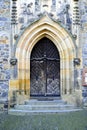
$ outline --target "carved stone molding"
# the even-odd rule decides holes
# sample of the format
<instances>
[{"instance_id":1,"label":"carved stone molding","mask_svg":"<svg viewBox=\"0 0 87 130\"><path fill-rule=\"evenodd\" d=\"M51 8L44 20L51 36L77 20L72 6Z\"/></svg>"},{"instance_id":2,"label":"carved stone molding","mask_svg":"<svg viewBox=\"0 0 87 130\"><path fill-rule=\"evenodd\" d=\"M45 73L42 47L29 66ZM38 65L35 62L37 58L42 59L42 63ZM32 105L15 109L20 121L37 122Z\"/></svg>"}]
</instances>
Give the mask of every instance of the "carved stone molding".
<instances>
[{"instance_id":1,"label":"carved stone molding","mask_svg":"<svg viewBox=\"0 0 87 130\"><path fill-rule=\"evenodd\" d=\"M10 64L13 65L13 66L17 64L17 59L15 58L11 58L10 60Z\"/></svg>"}]
</instances>

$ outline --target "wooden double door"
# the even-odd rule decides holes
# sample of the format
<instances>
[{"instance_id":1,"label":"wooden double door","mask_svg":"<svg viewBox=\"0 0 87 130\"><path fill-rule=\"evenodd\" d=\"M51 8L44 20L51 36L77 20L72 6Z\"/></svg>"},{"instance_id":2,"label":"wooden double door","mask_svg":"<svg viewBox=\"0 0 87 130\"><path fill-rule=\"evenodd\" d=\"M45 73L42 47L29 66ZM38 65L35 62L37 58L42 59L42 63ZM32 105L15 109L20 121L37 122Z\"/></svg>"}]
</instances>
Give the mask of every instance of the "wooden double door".
<instances>
[{"instance_id":1,"label":"wooden double door","mask_svg":"<svg viewBox=\"0 0 87 130\"><path fill-rule=\"evenodd\" d=\"M33 97L42 96L60 96L60 58L59 53L56 47L52 41L45 37L39 41L34 47L31 54L30 65L30 96L35 96Z\"/></svg>"}]
</instances>

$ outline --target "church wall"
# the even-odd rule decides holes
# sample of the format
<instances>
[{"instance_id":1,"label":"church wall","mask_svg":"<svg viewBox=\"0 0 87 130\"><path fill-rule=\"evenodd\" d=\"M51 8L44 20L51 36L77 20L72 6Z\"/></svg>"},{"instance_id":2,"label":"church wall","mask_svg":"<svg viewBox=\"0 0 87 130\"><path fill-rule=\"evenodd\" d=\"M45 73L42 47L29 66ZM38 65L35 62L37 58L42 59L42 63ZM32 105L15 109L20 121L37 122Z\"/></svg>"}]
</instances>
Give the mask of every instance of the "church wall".
<instances>
[{"instance_id":1,"label":"church wall","mask_svg":"<svg viewBox=\"0 0 87 130\"><path fill-rule=\"evenodd\" d=\"M80 42L82 50L82 64L83 68L87 68L87 1L85 0L81 1L80 2L80 7L81 21L81 35ZM84 98L84 101L87 100L87 85L85 88L83 85L82 90L82 94Z\"/></svg>"},{"instance_id":2,"label":"church wall","mask_svg":"<svg viewBox=\"0 0 87 130\"><path fill-rule=\"evenodd\" d=\"M6 100L8 96L8 91L9 85L10 73L9 62L10 50L9 52L10 48L10 0L0 0L0 100L4 99Z\"/></svg>"},{"instance_id":3,"label":"church wall","mask_svg":"<svg viewBox=\"0 0 87 130\"><path fill-rule=\"evenodd\" d=\"M10 47L11 41L11 37L10 33L11 29L10 23L10 10L11 0L0 0L0 98L7 99L9 86L9 82L12 72L10 69L10 63L11 45ZM80 88L81 86L84 92L85 90L85 94L87 97L87 90L83 88L81 83L82 77L82 73L83 67L87 67L87 1L85 0L79 0L80 18L79 34L77 38L77 46L79 43L78 51L78 55L82 62L81 63L80 67L77 67L75 73L75 78L78 77L77 82L80 80ZM51 4L53 3L51 2L49 12L50 14L50 10L54 15L52 17L57 20L58 19L62 25L66 28L72 28L73 12L73 0L61 0L63 1L57 0L56 4L55 6L55 1L52 7ZM26 3L25 7L26 6L28 5L28 1L30 2L29 3L33 2L34 4L34 0L30 0L32 1L26 0L26 2L23 0L18 0L18 24L17 26L18 30L16 30L16 33L20 34L23 30L24 25L27 25L27 21L28 21L30 25L35 19L38 19L38 15L40 15L40 8L41 10L42 12L42 14L44 9L47 10L46 7L43 6L42 9L40 7L40 2L38 5L38 1L40 0L36 0L37 2L37 8L33 3L33 8L30 9L30 13L31 13L29 16L29 8L27 11L28 14L26 14L26 10L24 14L22 13L23 9L22 7L23 3ZM64 12L65 6L67 4L71 5L70 6L69 12L68 19L67 18L68 23L66 23L66 16ZM55 8L53 7L57 7L56 8L55 10L51 10ZM72 32L72 30L69 30L69 32ZM35 12L37 11L37 16ZM45 2L41 3L44 4L44 3ZM55 13L56 11L56 15ZM51 13L50 15L52 15ZM33 19L32 17L33 15ZM32 7L32 4L31 5ZM27 16L29 17L26 17ZM83 95L84 97L84 94Z\"/></svg>"}]
</instances>

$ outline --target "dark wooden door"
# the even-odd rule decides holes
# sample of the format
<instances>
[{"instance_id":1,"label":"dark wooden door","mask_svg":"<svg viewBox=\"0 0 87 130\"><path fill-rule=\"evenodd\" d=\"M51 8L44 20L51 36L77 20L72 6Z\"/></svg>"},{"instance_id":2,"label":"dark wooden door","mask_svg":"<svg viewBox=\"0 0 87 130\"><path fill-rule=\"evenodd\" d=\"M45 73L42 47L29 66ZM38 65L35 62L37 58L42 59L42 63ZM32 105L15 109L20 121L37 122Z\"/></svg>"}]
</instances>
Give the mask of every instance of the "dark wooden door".
<instances>
[{"instance_id":1,"label":"dark wooden door","mask_svg":"<svg viewBox=\"0 0 87 130\"><path fill-rule=\"evenodd\" d=\"M30 95L33 96L59 96L60 94L60 57L58 51L56 47L52 41L46 38L44 38L40 40L34 47L31 54L31 58L30 71Z\"/></svg>"}]
</instances>

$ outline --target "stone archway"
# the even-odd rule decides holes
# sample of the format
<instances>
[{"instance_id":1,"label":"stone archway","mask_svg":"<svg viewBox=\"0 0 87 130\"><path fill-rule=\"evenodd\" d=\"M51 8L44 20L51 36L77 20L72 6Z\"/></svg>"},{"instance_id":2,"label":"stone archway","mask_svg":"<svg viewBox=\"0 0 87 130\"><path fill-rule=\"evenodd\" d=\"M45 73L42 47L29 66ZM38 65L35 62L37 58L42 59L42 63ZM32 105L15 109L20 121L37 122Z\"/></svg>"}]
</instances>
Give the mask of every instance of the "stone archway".
<instances>
[{"instance_id":1,"label":"stone archway","mask_svg":"<svg viewBox=\"0 0 87 130\"><path fill-rule=\"evenodd\" d=\"M61 25L56 22L52 20L46 15L39 20L35 22L31 25L27 27L17 42L16 50L15 55L18 60L18 78L19 79L15 80L14 79L10 81L10 89L8 90L12 91L14 89L18 90L22 90L26 93L23 93L22 98L23 99L19 99L23 101L26 99L29 99L30 95L30 56L33 48L38 41L44 37L45 37L51 40L55 45L59 52L60 58L60 81L61 87L60 85L61 90L60 94L62 98L64 94L68 94L72 92L70 91L73 91L74 83L74 71L73 60L76 56L76 51L75 44L72 39L72 38L68 33Z\"/></svg>"}]
</instances>

